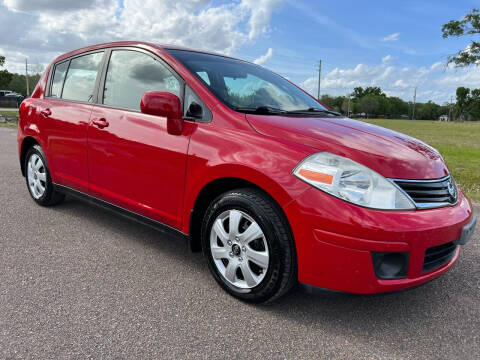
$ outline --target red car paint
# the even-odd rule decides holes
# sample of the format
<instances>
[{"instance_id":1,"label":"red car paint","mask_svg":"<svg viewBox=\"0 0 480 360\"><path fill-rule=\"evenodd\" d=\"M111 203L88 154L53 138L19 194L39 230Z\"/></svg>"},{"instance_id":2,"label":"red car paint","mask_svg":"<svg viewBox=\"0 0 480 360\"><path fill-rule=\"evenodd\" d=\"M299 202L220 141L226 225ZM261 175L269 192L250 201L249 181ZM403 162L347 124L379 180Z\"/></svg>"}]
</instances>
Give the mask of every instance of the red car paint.
<instances>
[{"instance_id":1,"label":"red car paint","mask_svg":"<svg viewBox=\"0 0 480 360\"><path fill-rule=\"evenodd\" d=\"M30 98L22 102L18 134L18 147L20 158L24 155L26 141L36 141L44 150L53 182L74 189L171 226L184 234L191 235L190 218L201 190L220 179L240 179L264 190L282 207L294 235L298 264L298 281L320 287L359 293L373 293L400 289L420 284L434 278L449 269L458 259L459 249L450 262L431 272L421 273L425 249L458 239L462 228L473 217L471 205L460 190L457 205L428 210L386 211L368 209L348 203L316 189L292 175L292 171L305 157L322 150L353 159L386 177L402 179L434 179L448 175L448 170L440 154L424 143L405 135L357 121L347 119L289 118L278 116L246 115L232 110L219 101L203 84L161 46L138 42L117 42L86 47L60 56L48 67ZM45 97L47 80L53 64L77 54L112 47L126 47L142 49L162 58L185 81L212 112L212 121L207 123L183 121L172 134L166 118L94 104L78 103ZM372 266L371 251L410 251L410 262L407 279L377 280Z\"/></svg>"}]
</instances>

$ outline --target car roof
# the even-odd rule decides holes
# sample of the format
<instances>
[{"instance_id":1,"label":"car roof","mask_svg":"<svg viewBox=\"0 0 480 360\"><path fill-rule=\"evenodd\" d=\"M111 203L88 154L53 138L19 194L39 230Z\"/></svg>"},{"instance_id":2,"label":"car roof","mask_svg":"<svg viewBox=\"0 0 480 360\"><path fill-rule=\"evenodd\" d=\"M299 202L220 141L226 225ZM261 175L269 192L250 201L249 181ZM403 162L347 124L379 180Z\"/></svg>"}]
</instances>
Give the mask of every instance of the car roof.
<instances>
[{"instance_id":1,"label":"car roof","mask_svg":"<svg viewBox=\"0 0 480 360\"><path fill-rule=\"evenodd\" d=\"M225 55L209 51L194 49L182 46L166 44L157 44L149 42L141 41L117 41L115 42L110 42L91 45L82 48L76 49L58 56L53 62L57 62L67 58L87 52L92 51L104 49L112 47L128 47L126 46L145 48L156 48L162 50L178 50L189 51L208 54L226 57L230 57Z\"/></svg>"}]
</instances>

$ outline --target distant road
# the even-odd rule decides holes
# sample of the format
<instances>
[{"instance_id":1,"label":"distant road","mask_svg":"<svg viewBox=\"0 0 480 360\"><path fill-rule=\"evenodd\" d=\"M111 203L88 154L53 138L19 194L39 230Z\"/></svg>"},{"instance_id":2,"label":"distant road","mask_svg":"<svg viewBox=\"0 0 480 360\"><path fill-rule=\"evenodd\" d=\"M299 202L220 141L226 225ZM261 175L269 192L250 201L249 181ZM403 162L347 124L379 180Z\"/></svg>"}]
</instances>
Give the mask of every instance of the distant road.
<instances>
[{"instance_id":1,"label":"distant road","mask_svg":"<svg viewBox=\"0 0 480 360\"><path fill-rule=\"evenodd\" d=\"M0 111L15 111L19 109L16 108L0 108Z\"/></svg>"},{"instance_id":2,"label":"distant road","mask_svg":"<svg viewBox=\"0 0 480 360\"><path fill-rule=\"evenodd\" d=\"M408 291L372 296L360 296L333 293L311 296L297 289L272 304L264 305L248 305L225 294L212 278L201 253L190 254L186 243L169 238L153 230L75 199L69 199L60 206L46 208L38 206L29 197L24 179L21 175L17 156L16 131L0 127L0 359L27 358L54 359L58 358L199 359L477 359L480 352L479 330L480 326L480 228L463 250L458 264L440 278L422 286Z\"/></svg>"}]
</instances>

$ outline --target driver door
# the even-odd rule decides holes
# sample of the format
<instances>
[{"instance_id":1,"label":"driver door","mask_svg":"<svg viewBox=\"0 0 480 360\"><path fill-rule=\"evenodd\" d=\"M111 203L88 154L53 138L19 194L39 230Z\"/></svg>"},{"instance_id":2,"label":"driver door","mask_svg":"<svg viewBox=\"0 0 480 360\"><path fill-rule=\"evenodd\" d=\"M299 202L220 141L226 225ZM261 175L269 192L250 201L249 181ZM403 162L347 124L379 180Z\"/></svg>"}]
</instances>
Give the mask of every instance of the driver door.
<instances>
[{"instance_id":1,"label":"driver door","mask_svg":"<svg viewBox=\"0 0 480 360\"><path fill-rule=\"evenodd\" d=\"M140 101L143 93L154 90L171 92L180 97L181 82L166 65L147 52L122 48L110 50L107 55L109 59L105 75L100 84L99 104L94 106L91 116L88 133L89 184L91 195L124 208L177 228L181 227L187 151L192 124L186 123L182 135L172 135L167 132L167 118L140 113Z\"/></svg>"}]
</instances>

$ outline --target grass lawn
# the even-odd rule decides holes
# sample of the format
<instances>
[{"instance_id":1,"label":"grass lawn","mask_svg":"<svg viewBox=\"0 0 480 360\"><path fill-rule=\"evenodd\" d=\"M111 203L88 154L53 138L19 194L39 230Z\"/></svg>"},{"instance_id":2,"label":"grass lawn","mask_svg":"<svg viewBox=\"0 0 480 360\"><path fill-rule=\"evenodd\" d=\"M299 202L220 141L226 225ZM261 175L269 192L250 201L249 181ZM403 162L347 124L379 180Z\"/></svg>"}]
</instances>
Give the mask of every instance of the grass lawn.
<instances>
[{"instance_id":1,"label":"grass lawn","mask_svg":"<svg viewBox=\"0 0 480 360\"><path fill-rule=\"evenodd\" d=\"M13 109L9 110L0 110L0 115L9 116L18 116L18 109Z\"/></svg>"},{"instance_id":2,"label":"grass lawn","mask_svg":"<svg viewBox=\"0 0 480 360\"><path fill-rule=\"evenodd\" d=\"M13 109L11 110L0 110L0 115L13 117L14 116L18 116L18 109ZM17 126L16 124L4 123L0 123L0 127L16 128Z\"/></svg>"},{"instance_id":3,"label":"grass lawn","mask_svg":"<svg viewBox=\"0 0 480 360\"><path fill-rule=\"evenodd\" d=\"M480 122L449 122L409 120L375 119L367 119L368 122L410 135L423 141L436 148L442 155L446 161L457 183L464 192L476 203L480 203Z\"/></svg>"}]
</instances>

